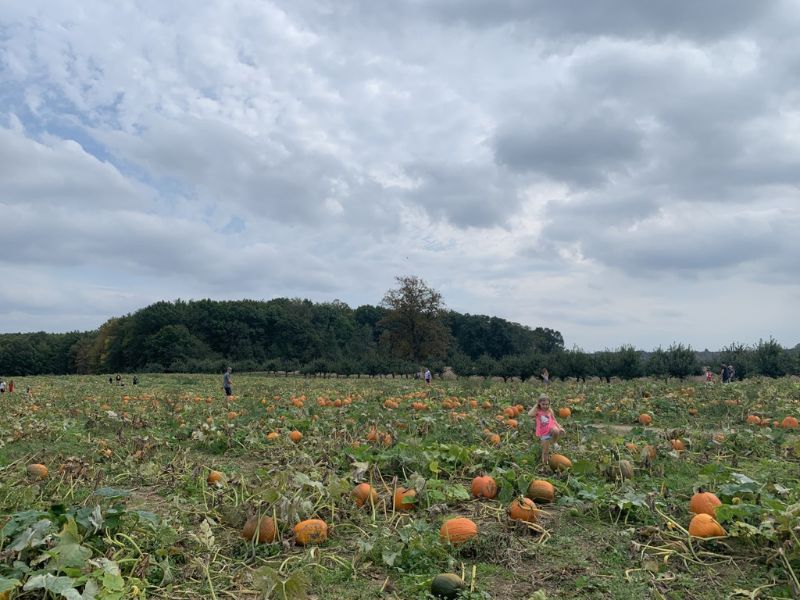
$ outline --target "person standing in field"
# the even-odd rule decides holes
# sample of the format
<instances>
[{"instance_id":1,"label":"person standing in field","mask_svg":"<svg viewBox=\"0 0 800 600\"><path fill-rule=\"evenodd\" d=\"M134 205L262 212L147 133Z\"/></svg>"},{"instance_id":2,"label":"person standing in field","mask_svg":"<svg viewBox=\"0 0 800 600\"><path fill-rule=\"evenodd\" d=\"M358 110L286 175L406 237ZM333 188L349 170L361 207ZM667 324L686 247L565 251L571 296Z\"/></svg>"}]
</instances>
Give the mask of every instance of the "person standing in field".
<instances>
[{"instance_id":1,"label":"person standing in field","mask_svg":"<svg viewBox=\"0 0 800 600\"><path fill-rule=\"evenodd\" d=\"M731 376L730 370L728 365L723 364L722 366L722 370L720 374L720 378L723 384L725 384L729 383Z\"/></svg>"},{"instance_id":2,"label":"person standing in field","mask_svg":"<svg viewBox=\"0 0 800 600\"><path fill-rule=\"evenodd\" d=\"M547 368L543 368L541 375L543 382L546 386L549 385L550 381L550 377L549 372Z\"/></svg>"},{"instance_id":3,"label":"person standing in field","mask_svg":"<svg viewBox=\"0 0 800 600\"><path fill-rule=\"evenodd\" d=\"M427 367L424 374L424 377L426 384L430 385L431 381L431 373L429 369Z\"/></svg>"},{"instance_id":4,"label":"person standing in field","mask_svg":"<svg viewBox=\"0 0 800 600\"><path fill-rule=\"evenodd\" d=\"M232 368L229 366L223 376L223 388L227 401L232 395L232 377L231 379Z\"/></svg>"},{"instance_id":5,"label":"person standing in field","mask_svg":"<svg viewBox=\"0 0 800 600\"><path fill-rule=\"evenodd\" d=\"M709 367L705 367L705 381L708 383L713 383L713 373Z\"/></svg>"},{"instance_id":6,"label":"person standing in field","mask_svg":"<svg viewBox=\"0 0 800 600\"><path fill-rule=\"evenodd\" d=\"M733 365L729 363L728 367L729 375L729 382L732 382L735 376L735 369Z\"/></svg>"},{"instance_id":7,"label":"person standing in field","mask_svg":"<svg viewBox=\"0 0 800 600\"><path fill-rule=\"evenodd\" d=\"M541 394L538 400L537 405L528 412L528 415L534 419L536 426L535 434L540 440L542 451L542 464L549 464L551 444L553 449L558 450L559 446L557 443L558 438L564 433L564 429L559 425L551 408L550 403L550 398L545 394Z\"/></svg>"}]
</instances>

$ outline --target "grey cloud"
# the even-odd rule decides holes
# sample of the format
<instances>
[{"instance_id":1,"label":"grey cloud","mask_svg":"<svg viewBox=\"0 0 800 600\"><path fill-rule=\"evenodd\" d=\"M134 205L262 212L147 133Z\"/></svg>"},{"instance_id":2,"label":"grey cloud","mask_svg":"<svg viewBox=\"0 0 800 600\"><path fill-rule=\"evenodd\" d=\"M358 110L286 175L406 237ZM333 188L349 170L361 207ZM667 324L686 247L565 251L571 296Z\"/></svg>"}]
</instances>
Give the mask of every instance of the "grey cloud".
<instances>
[{"instance_id":1,"label":"grey cloud","mask_svg":"<svg viewBox=\"0 0 800 600\"><path fill-rule=\"evenodd\" d=\"M550 36L619 36L626 37L675 36L706 40L734 34L748 28L781 4L776 0L753 2L746 0L706 0L702 2L661 2L657 0L607 0L603 2L587 2L583 0L563 0L557 3L546 0L440 0L424 4L425 10L447 21L463 22L482 27L512 23L518 26L522 21L528 29Z\"/></svg>"},{"instance_id":2,"label":"grey cloud","mask_svg":"<svg viewBox=\"0 0 800 600\"><path fill-rule=\"evenodd\" d=\"M494 143L497 161L517 171L538 173L562 181L584 186L602 184L617 172L624 171L642 156L641 135L635 124L613 115L597 114L586 117L578 116L531 125L520 123L507 123L500 130Z\"/></svg>"}]
</instances>

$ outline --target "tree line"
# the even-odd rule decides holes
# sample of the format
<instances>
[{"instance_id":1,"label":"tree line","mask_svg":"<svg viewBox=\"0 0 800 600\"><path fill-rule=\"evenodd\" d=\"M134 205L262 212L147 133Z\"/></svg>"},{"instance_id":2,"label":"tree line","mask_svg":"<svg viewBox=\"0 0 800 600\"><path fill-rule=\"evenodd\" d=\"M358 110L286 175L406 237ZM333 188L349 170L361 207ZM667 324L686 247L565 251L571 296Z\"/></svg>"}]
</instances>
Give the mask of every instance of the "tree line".
<instances>
[{"instance_id":1,"label":"tree line","mask_svg":"<svg viewBox=\"0 0 800 600\"><path fill-rule=\"evenodd\" d=\"M463 314L444 308L439 294L416 277L399 277L398 288L388 292L379 306L363 305L354 309L339 301L316 303L307 300L280 298L267 301L161 301L126 316L110 319L96 330L85 332L0 334L0 375L81 374L124 372L221 372L230 364L238 371L299 372L303 374L380 375L417 373L424 365L437 374L449 366L456 374L526 379L539 376L545 367L553 378L587 378L684 377L701 374L705 364L718 374L722 363L735 365L737 377L800 375L798 348L785 349L772 339L749 346L735 343L717 353L699 353L681 343L647 353L631 346L591 353L576 348L566 349L561 332L545 327L532 328L492 316Z\"/></svg>"}]
</instances>

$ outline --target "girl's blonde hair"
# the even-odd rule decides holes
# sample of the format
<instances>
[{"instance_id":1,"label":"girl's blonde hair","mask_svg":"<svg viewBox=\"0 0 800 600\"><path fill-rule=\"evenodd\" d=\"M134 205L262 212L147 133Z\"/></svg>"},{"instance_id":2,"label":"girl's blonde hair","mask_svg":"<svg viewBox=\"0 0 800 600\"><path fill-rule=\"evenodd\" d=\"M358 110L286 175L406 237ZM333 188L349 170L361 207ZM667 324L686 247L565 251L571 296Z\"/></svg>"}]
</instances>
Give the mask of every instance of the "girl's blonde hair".
<instances>
[{"instance_id":1,"label":"girl's blonde hair","mask_svg":"<svg viewBox=\"0 0 800 600\"><path fill-rule=\"evenodd\" d=\"M549 404L550 402L550 397L543 393L539 397L537 403L537 408L541 410L541 403L543 400L547 400Z\"/></svg>"}]
</instances>

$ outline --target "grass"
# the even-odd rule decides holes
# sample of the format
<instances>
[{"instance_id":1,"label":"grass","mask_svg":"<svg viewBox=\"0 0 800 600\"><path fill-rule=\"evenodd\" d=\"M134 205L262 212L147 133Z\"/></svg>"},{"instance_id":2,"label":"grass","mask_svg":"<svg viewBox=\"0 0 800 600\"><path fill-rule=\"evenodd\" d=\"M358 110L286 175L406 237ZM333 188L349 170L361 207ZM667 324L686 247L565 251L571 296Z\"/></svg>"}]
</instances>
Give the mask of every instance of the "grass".
<instances>
[{"instance_id":1,"label":"grass","mask_svg":"<svg viewBox=\"0 0 800 600\"><path fill-rule=\"evenodd\" d=\"M789 598L798 593L793 574L800 571L800 544L795 536L800 502L800 446L791 431L743 425L748 413L778 418L800 412L800 386L792 380L744 382L726 387L644 381L603 384L553 383L547 390L555 405L573 408L561 450L573 460L572 472L557 475L539 464L539 451L524 411L515 429L496 417L508 405L532 406L542 388L518 383L441 382L429 388L412 380L302 379L245 374L235 378L236 399L228 405L220 395L218 376L190 375L143 375L139 387L109 385L106 377L27 377L16 388L32 387L32 396L5 394L0 434L0 592L7 588L21 598L41 597L46 574L81 593L93 585L109 598L298 598L311 597L424 599L432 577L441 571L462 574L469 588L465 598ZM698 486L718 492L724 503L721 519L731 536L704 543L686 536L688 499ZM557 486L558 503L544 507L536 530L508 521L504 509L532 478L547 478ZM437 533L444 517L467 516L479 524L480 537L459 548L440 542ZM248 515L272 514L280 525L278 543L252 546L238 533ZM296 546L291 528L308 517L324 518L331 526L330 540L317 548ZM497 500L474 500L467 493L472 476L491 473L502 488ZM369 481L381 495L377 505L361 510L353 507L349 492L358 481ZM418 489L418 506L406 515L393 510L389 499L398 485ZM621 458L637 466L631 481L606 478L605 468ZM24 465L46 463L51 473L44 481L30 481ZM366 440L371 427L393 439L389 445ZM676 436L688 442L687 452L672 452L668 441ZM222 485L205 483L211 468L226 473ZM648 444L658 449L655 460L643 460L640 450ZM641 411L654 416L652 428L636 424ZM502 435L499 447L488 443L486 430ZM300 444L287 440L293 428L304 433ZM382 407L387 397L399 400L396 411ZM417 400L427 405L422 411L409 408ZM280 431L277 441L267 441L267 433ZM636 453L624 448L627 441L638 445Z\"/></svg>"}]
</instances>

